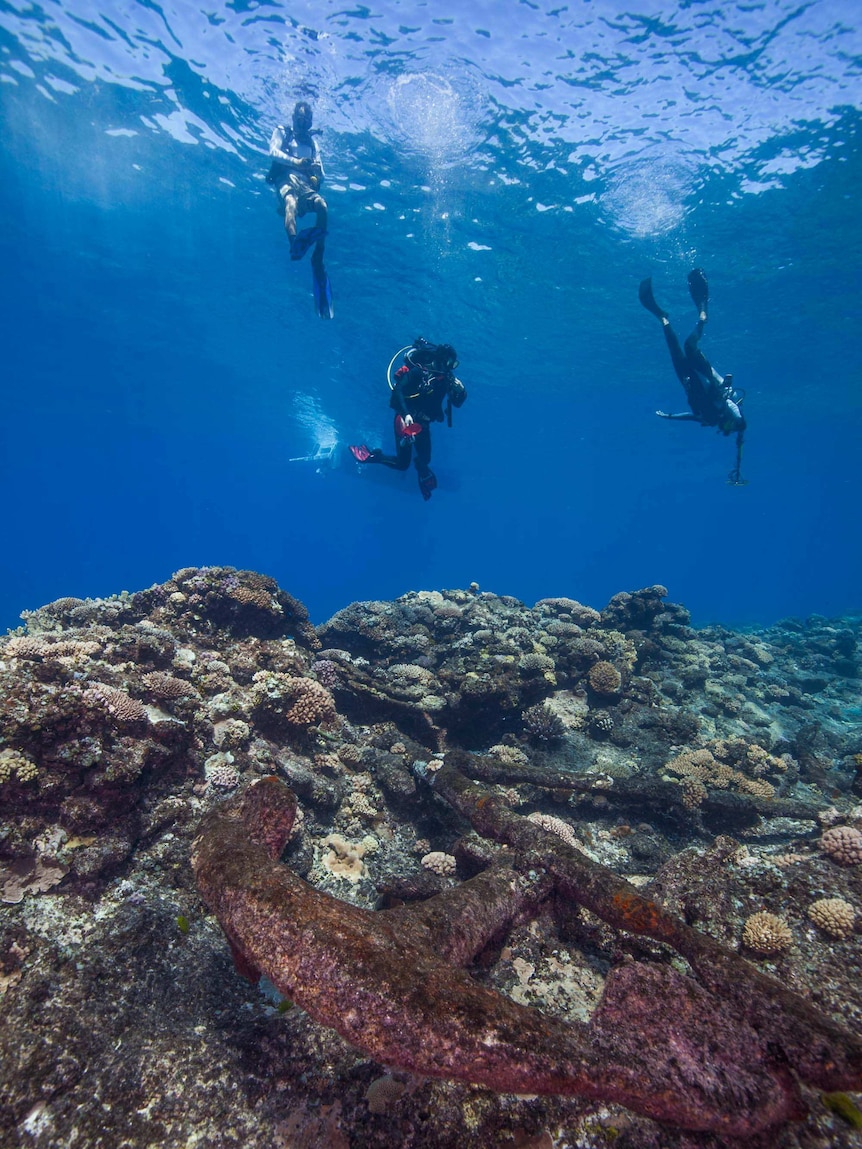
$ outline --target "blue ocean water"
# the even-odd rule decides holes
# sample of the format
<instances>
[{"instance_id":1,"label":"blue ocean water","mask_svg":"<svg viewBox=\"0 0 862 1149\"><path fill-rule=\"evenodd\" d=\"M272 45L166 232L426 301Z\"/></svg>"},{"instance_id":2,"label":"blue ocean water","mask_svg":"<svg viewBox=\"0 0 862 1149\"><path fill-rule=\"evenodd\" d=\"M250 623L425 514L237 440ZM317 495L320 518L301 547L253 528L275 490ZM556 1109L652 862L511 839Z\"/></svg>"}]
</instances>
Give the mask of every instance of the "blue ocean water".
<instances>
[{"instance_id":1,"label":"blue ocean water","mask_svg":"<svg viewBox=\"0 0 862 1149\"><path fill-rule=\"evenodd\" d=\"M265 571L305 602L317 623L350 601L476 583L527 601L564 594L600 608L614 592L660 582L703 623L759 624L787 616L862 610L859 510L862 391L859 361L862 32L851 0L741 2L645 0L444 0L347 6L326 2L154 3L150 0L0 0L2 425L5 537L0 566L0 626L16 626L19 612L64 595L96 596L145 587L185 565L225 564ZM419 334L457 346L469 401L432 435L439 490L423 504L414 477L356 466L344 449L349 442L390 445L391 423L384 371L392 353ZM268 135L301 97L312 101L325 165L336 319L324 323L313 312L309 263L293 264L266 177ZM712 291L704 352L746 392L745 488L726 485L734 445L710 429L658 420L653 412L684 407L658 325L637 303L638 282L649 274L681 337L695 320L685 276L693 265L706 269ZM335 464L290 461L323 449Z\"/></svg>"}]
</instances>

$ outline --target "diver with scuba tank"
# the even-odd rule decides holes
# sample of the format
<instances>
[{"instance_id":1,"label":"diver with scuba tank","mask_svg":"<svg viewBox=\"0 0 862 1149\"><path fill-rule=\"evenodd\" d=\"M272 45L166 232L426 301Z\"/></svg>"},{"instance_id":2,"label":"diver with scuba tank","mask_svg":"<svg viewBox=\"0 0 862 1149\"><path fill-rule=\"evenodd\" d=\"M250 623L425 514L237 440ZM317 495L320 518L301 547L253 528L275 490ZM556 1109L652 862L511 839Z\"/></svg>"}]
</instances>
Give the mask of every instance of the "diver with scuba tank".
<instances>
[{"instance_id":1,"label":"diver with scuba tank","mask_svg":"<svg viewBox=\"0 0 862 1149\"><path fill-rule=\"evenodd\" d=\"M452 409L461 407L468 396L464 384L453 374L459 363L455 350L449 343L436 345L420 337L413 344L398 350L387 368L387 381L390 388L390 406L394 411L395 455L385 455L381 449L371 449L364 445L351 445L349 449L356 460L363 464L377 463L399 471L407 471L412 457L417 471L419 487L424 500L429 500L438 483L431 468L431 423L446 420L448 426L452 426ZM396 360L403 355L403 362L393 374L392 369Z\"/></svg>"}]
</instances>

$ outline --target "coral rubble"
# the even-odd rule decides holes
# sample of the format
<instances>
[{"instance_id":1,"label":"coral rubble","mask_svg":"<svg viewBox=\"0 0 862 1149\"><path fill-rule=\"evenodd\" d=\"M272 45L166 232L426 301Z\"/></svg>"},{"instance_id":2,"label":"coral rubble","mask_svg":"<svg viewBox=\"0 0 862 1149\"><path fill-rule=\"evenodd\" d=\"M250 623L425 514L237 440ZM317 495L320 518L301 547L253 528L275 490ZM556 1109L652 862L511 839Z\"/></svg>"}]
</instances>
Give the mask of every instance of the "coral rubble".
<instances>
[{"instance_id":1,"label":"coral rubble","mask_svg":"<svg viewBox=\"0 0 862 1149\"><path fill-rule=\"evenodd\" d=\"M99 1145L390 1146L394 1119L400 1144L411 1149L530 1144L706 1147L753 1137L790 1149L855 1143L842 1107L819 1100L862 1088L859 922L862 909L862 734L858 709L860 620L788 620L757 632L694 628L662 586L616 595L601 612L564 597L535 603L469 590L410 593L393 602L354 603L314 629L303 606L265 575L228 568L187 568L148 590L102 600L62 599L24 615L25 627L0 641L0 988L0 1138L5 1146Z\"/></svg>"}]
</instances>

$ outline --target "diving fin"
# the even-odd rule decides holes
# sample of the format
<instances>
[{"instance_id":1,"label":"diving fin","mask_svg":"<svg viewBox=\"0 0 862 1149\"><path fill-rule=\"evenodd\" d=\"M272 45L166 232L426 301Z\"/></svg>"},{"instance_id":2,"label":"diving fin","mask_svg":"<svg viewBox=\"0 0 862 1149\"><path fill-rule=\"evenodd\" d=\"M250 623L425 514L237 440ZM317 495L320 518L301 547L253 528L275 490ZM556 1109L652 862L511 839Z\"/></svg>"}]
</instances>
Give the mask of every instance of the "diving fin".
<instances>
[{"instance_id":1,"label":"diving fin","mask_svg":"<svg viewBox=\"0 0 862 1149\"><path fill-rule=\"evenodd\" d=\"M354 458L361 463L365 463L369 461L375 462L382 453L379 449L370 449L364 444L359 445L350 445L349 449Z\"/></svg>"},{"instance_id":2,"label":"diving fin","mask_svg":"<svg viewBox=\"0 0 862 1149\"><path fill-rule=\"evenodd\" d=\"M640 303L657 318L663 321L667 319L667 313L662 310L655 300L652 288L652 281L651 277L640 282L638 295Z\"/></svg>"},{"instance_id":3,"label":"diving fin","mask_svg":"<svg viewBox=\"0 0 862 1149\"><path fill-rule=\"evenodd\" d=\"M709 296L707 279L702 269L696 267L688 274L688 284L691 297L703 320L706 320Z\"/></svg>"},{"instance_id":4,"label":"diving fin","mask_svg":"<svg viewBox=\"0 0 862 1149\"><path fill-rule=\"evenodd\" d=\"M334 316L333 299L331 283L322 263L318 264L313 263L312 268L314 301L316 310L319 316L324 319L332 319Z\"/></svg>"},{"instance_id":5,"label":"diving fin","mask_svg":"<svg viewBox=\"0 0 862 1149\"><path fill-rule=\"evenodd\" d=\"M436 475L429 469L419 475L419 485L423 500L428 501L431 497L433 491L437 486Z\"/></svg>"},{"instance_id":6,"label":"diving fin","mask_svg":"<svg viewBox=\"0 0 862 1149\"><path fill-rule=\"evenodd\" d=\"M290 237L290 257L292 261L297 261L302 259L312 245L325 237L326 230L318 226L313 226L299 231L296 235Z\"/></svg>"}]
</instances>

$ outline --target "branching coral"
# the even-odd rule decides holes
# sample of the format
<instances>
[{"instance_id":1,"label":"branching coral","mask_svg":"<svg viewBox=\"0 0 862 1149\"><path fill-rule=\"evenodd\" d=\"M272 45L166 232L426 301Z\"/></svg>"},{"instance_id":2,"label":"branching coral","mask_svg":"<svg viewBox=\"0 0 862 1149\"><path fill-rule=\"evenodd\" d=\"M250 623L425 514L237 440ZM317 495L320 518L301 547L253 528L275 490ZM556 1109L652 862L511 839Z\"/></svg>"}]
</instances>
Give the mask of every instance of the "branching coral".
<instances>
[{"instance_id":1,"label":"branching coral","mask_svg":"<svg viewBox=\"0 0 862 1149\"><path fill-rule=\"evenodd\" d=\"M314 680L298 677L288 678L285 685L291 699L291 704L285 716L289 723L296 726L307 727L322 722L332 720L336 714L335 706L331 695L327 689Z\"/></svg>"},{"instance_id":2,"label":"branching coral","mask_svg":"<svg viewBox=\"0 0 862 1149\"><path fill-rule=\"evenodd\" d=\"M10 781L14 775L19 782L29 782L35 780L38 775L38 768L34 762L18 751L7 747L0 752L0 784Z\"/></svg>"},{"instance_id":3,"label":"branching coral","mask_svg":"<svg viewBox=\"0 0 862 1149\"><path fill-rule=\"evenodd\" d=\"M142 703L125 692L105 684L93 681L85 693L85 698L103 707L114 718L120 723L127 723L131 724L140 722L146 718L146 711Z\"/></svg>"},{"instance_id":4,"label":"branching coral","mask_svg":"<svg viewBox=\"0 0 862 1149\"><path fill-rule=\"evenodd\" d=\"M784 920L770 912L762 911L749 916L744 925L742 939L744 945L753 952L763 956L768 956L783 952L792 944L792 933Z\"/></svg>"},{"instance_id":5,"label":"branching coral","mask_svg":"<svg viewBox=\"0 0 862 1149\"><path fill-rule=\"evenodd\" d=\"M421 859L421 865L425 868L441 876L452 876L456 870L456 860L454 856L440 851L435 851L425 854Z\"/></svg>"},{"instance_id":6,"label":"branching coral","mask_svg":"<svg viewBox=\"0 0 862 1149\"><path fill-rule=\"evenodd\" d=\"M592 666L588 674L589 684L595 693L604 696L611 696L616 694L620 691L622 683L622 677L618 669L610 662L606 660L600 660Z\"/></svg>"},{"instance_id":7,"label":"branching coral","mask_svg":"<svg viewBox=\"0 0 862 1149\"><path fill-rule=\"evenodd\" d=\"M15 636L6 643L5 652L8 656L30 660L70 658L78 658L95 654L100 650L99 643L92 641L61 640L53 641L39 635Z\"/></svg>"},{"instance_id":8,"label":"branching coral","mask_svg":"<svg viewBox=\"0 0 862 1149\"><path fill-rule=\"evenodd\" d=\"M614 729L615 725L614 720L610 713L606 710L600 709L591 712L587 726L588 731L592 736L601 738L610 734Z\"/></svg>"},{"instance_id":9,"label":"branching coral","mask_svg":"<svg viewBox=\"0 0 862 1149\"><path fill-rule=\"evenodd\" d=\"M160 672L151 672L143 675L141 681L145 688L157 698L168 700L173 700L197 693L195 687L190 683L182 679Z\"/></svg>"},{"instance_id":10,"label":"branching coral","mask_svg":"<svg viewBox=\"0 0 862 1149\"><path fill-rule=\"evenodd\" d=\"M680 776L684 794L683 802L690 808L696 808L707 796L709 788L724 790L730 789L766 801L771 800L775 795L775 786L760 777L751 778L719 758L733 756L726 742L712 743L712 748L703 748L684 752L669 761L665 766L666 770ZM749 747L741 740L742 747L742 761L759 774L766 769L783 769L786 765L779 759L774 758L757 746Z\"/></svg>"},{"instance_id":11,"label":"branching coral","mask_svg":"<svg viewBox=\"0 0 862 1149\"><path fill-rule=\"evenodd\" d=\"M316 680L299 676L268 672L260 672L254 676L254 688L252 692L252 704L256 722L265 729L282 727L297 732L307 731L310 727L333 720L336 716L335 703L329 691Z\"/></svg>"},{"instance_id":12,"label":"branching coral","mask_svg":"<svg viewBox=\"0 0 862 1149\"><path fill-rule=\"evenodd\" d=\"M553 742L561 739L564 733L564 726L561 720L550 708L547 704L541 703L528 708L522 714L525 729L530 736L540 742Z\"/></svg>"}]
</instances>

